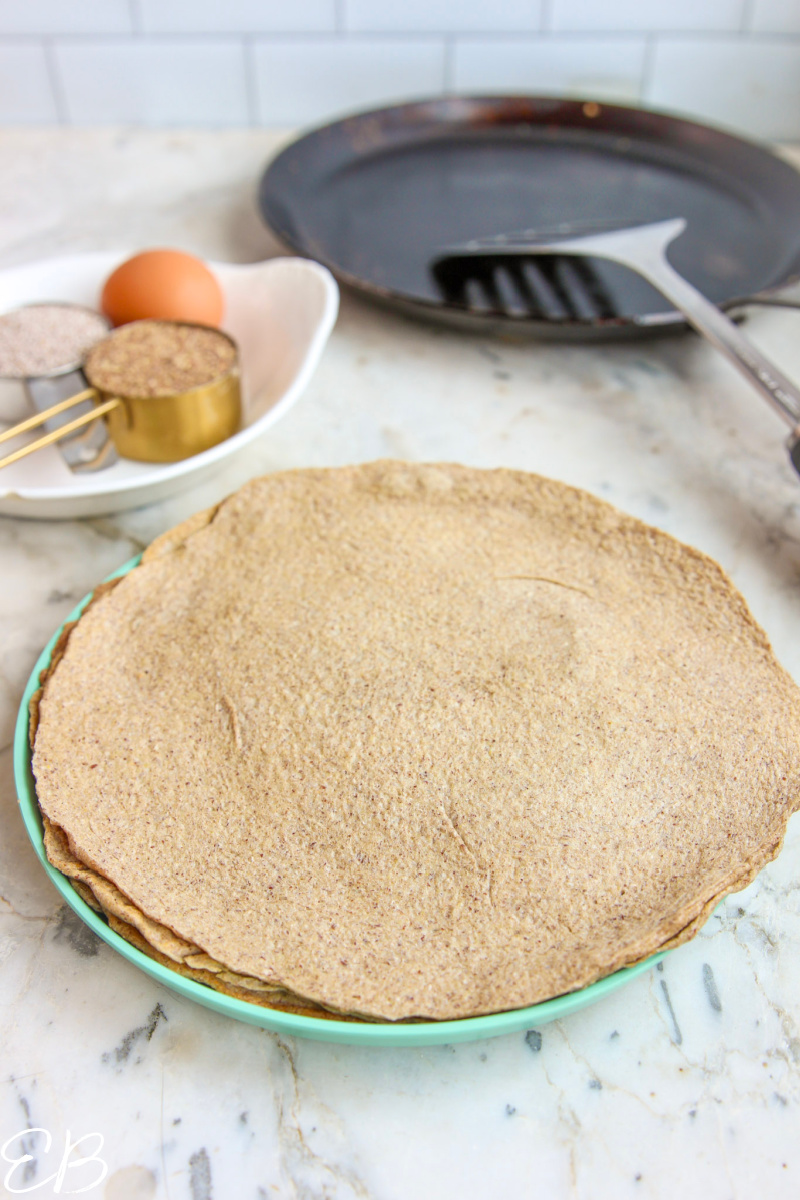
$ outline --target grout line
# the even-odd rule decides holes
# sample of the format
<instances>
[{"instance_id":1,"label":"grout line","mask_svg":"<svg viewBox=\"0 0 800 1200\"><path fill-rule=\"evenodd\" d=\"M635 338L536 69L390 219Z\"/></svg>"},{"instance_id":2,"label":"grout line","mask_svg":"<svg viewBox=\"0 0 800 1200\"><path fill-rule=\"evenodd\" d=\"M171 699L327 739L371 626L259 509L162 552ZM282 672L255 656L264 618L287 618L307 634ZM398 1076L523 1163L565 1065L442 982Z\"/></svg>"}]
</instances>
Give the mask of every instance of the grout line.
<instances>
[{"instance_id":1,"label":"grout line","mask_svg":"<svg viewBox=\"0 0 800 1200\"><path fill-rule=\"evenodd\" d=\"M528 30L476 31L471 30L466 32L433 34L403 35L404 38L419 38L439 36L451 37L455 42L467 42L474 43L485 42L491 44L512 41L516 44L523 43L534 45L553 45L561 41L565 43L580 41L601 43L610 40L620 41L626 43L642 43L651 35L644 31L634 31L622 30L617 32L592 34L565 32L532 31ZM348 40L356 40L373 36L382 38L388 35L349 35Z\"/></svg>"},{"instance_id":2,"label":"grout line","mask_svg":"<svg viewBox=\"0 0 800 1200\"><path fill-rule=\"evenodd\" d=\"M454 87L454 65L456 41L454 35L448 35L444 37L443 90L446 95L452 94Z\"/></svg>"},{"instance_id":3,"label":"grout line","mask_svg":"<svg viewBox=\"0 0 800 1200\"><path fill-rule=\"evenodd\" d=\"M755 0L743 0L742 12L740 24L740 33L752 32L755 14Z\"/></svg>"},{"instance_id":4,"label":"grout line","mask_svg":"<svg viewBox=\"0 0 800 1200\"><path fill-rule=\"evenodd\" d=\"M774 43L800 43L800 32L786 32L760 31L756 33L748 33L743 37L741 31L731 30L720 31L710 30L661 30L643 35L659 39L666 38L689 45L694 41L703 44L715 42L733 44L740 46ZM603 36L619 36L605 33Z\"/></svg>"},{"instance_id":5,"label":"grout line","mask_svg":"<svg viewBox=\"0 0 800 1200\"><path fill-rule=\"evenodd\" d=\"M639 98L640 102L644 102L648 99L654 71L657 42L657 34L648 34L645 43L643 64L640 82L640 91Z\"/></svg>"},{"instance_id":6,"label":"grout line","mask_svg":"<svg viewBox=\"0 0 800 1200\"><path fill-rule=\"evenodd\" d=\"M137 35L113 33L60 33L52 36L59 44L116 45L128 45L135 41L155 44L182 42L190 44L216 42L223 44L234 44L244 37L256 39L262 42L307 42L320 41L334 43L344 40L339 32L330 30L310 31L266 31L254 29L219 31L162 31ZM415 43L440 40L444 36L457 36L445 30L424 30L420 31L397 32L371 31L348 33L345 40L357 42L387 41ZM0 27L0 44L41 43L40 35L4 34ZM516 37L539 37L536 31L525 30L517 32L513 31L483 34L467 34L463 36Z\"/></svg>"},{"instance_id":7,"label":"grout line","mask_svg":"<svg viewBox=\"0 0 800 1200\"><path fill-rule=\"evenodd\" d=\"M344 34L347 29L346 0L334 0L335 17L334 24L334 31L338 34Z\"/></svg>"},{"instance_id":8,"label":"grout line","mask_svg":"<svg viewBox=\"0 0 800 1200\"><path fill-rule=\"evenodd\" d=\"M79 44L93 45L104 44L123 45L135 42L164 43L178 42L231 44L244 37L256 38L262 41L341 41L344 33L347 41L364 42L375 40L416 42L444 37L485 41L519 40L540 41L551 40L597 42L609 39L631 40L649 37L669 37L688 42L695 40L705 42L713 39L743 43L797 42L800 38L799 31L729 29L725 30L664 28L657 30L636 30L609 27L603 30L533 30L529 29L473 30L344 31L332 30L271 31L254 29L215 31L182 30L134 33L88 32L73 33L67 31L42 35L3 32L0 19L0 45L41 44L47 38L64 45Z\"/></svg>"},{"instance_id":9,"label":"grout line","mask_svg":"<svg viewBox=\"0 0 800 1200\"><path fill-rule=\"evenodd\" d=\"M42 46L44 53L47 73L56 110L58 124L64 126L70 124L68 106L65 92L58 68L54 46L51 39L47 38L42 40Z\"/></svg>"},{"instance_id":10,"label":"grout line","mask_svg":"<svg viewBox=\"0 0 800 1200\"><path fill-rule=\"evenodd\" d=\"M252 37L245 37L243 44L246 100L250 127L257 127L259 123L257 77L254 43Z\"/></svg>"},{"instance_id":11,"label":"grout line","mask_svg":"<svg viewBox=\"0 0 800 1200\"><path fill-rule=\"evenodd\" d=\"M541 7L539 28L539 32L552 32L552 27L553 15L552 8L553 0L541 0Z\"/></svg>"},{"instance_id":12,"label":"grout line","mask_svg":"<svg viewBox=\"0 0 800 1200\"><path fill-rule=\"evenodd\" d=\"M140 4L140 0L128 0L132 31L133 35L141 35L144 31L144 22Z\"/></svg>"}]
</instances>

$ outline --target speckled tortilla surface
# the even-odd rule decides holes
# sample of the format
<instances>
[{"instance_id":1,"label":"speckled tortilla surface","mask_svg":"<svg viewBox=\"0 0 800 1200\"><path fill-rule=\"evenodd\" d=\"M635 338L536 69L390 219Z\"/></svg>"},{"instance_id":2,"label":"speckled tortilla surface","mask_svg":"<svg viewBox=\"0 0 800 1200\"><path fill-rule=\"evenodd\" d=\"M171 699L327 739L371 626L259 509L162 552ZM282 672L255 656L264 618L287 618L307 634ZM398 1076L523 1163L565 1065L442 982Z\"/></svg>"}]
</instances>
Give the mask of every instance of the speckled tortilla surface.
<instances>
[{"instance_id":1,"label":"speckled tortilla surface","mask_svg":"<svg viewBox=\"0 0 800 1200\"><path fill-rule=\"evenodd\" d=\"M97 599L72 630L40 698L33 761L39 804L71 858L114 887L115 918L169 961L172 936L198 966L294 1003L374 1019L457 1018L521 1007L572 990L692 935L723 895L746 885L777 851L800 792L800 695L727 577L712 560L582 492L540 477L511 471L382 462L351 468L287 472L260 479L153 543L140 565Z\"/></svg>"}]
</instances>

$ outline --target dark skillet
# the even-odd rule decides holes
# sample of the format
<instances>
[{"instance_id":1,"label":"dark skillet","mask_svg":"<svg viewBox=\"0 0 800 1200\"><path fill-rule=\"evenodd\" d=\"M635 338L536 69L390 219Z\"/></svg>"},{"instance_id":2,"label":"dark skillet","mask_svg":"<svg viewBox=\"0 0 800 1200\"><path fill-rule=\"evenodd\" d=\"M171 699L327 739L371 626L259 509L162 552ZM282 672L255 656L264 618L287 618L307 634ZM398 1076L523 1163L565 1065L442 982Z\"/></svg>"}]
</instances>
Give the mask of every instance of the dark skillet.
<instances>
[{"instance_id":1,"label":"dark skillet","mask_svg":"<svg viewBox=\"0 0 800 1200\"><path fill-rule=\"evenodd\" d=\"M268 167L260 183L260 207L265 220L291 250L326 264L341 282L412 314L474 328L555 337L621 336L684 323L648 283L621 266L592 259L583 278L561 277L558 262L544 263L544 294L554 298L534 313L515 317L513 307L490 295L477 305L444 293L429 268L443 248L477 238L527 229L609 221L640 224L683 215L688 230L670 253L675 268L721 307L735 307L758 293L770 293L800 277L800 174L766 148L703 125L650 111L592 102L535 97L439 98L360 114L314 130L287 147Z\"/></svg>"}]
</instances>

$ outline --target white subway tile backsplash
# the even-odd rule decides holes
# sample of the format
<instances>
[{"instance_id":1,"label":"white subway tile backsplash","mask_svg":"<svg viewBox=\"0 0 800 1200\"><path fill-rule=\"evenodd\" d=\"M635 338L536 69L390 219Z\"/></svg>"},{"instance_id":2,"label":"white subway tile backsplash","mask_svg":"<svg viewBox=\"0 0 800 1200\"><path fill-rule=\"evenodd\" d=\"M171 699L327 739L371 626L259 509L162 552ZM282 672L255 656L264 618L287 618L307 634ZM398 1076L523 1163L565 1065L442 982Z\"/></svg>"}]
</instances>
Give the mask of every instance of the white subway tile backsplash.
<instances>
[{"instance_id":1,"label":"white subway tile backsplash","mask_svg":"<svg viewBox=\"0 0 800 1200\"><path fill-rule=\"evenodd\" d=\"M256 84L258 115L261 123L273 126L316 123L338 113L443 91L444 82L444 46L439 40L427 39L337 38L308 40L286 39L257 43L255 47Z\"/></svg>"},{"instance_id":2,"label":"white subway tile backsplash","mask_svg":"<svg viewBox=\"0 0 800 1200\"><path fill-rule=\"evenodd\" d=\"M173 0L139 0L144 32L225 33L270 33L332 32L336 27L336 0L294 0L290 5L283 0Z\"/></svg>"},{"instance_id":3,"label":"white subway tile backsplash","mask_svg":"<svg viewBox=\"0 0 800 1200\"><path fill-rule=\"evenodd\" d=\"M31 34L130 33L133 29L129 0L3 0L0 4L0 34Z\"/></svg>"},{"instance_id":4,"label":"white subway tile backsplash","mask_svg":"<svg viewBox=\"0 0 800 1200\"><path fill-rule=\"evenodd\" d=\"M769 138L800 139L800 0L215 0L213 0L0 0L0 121L216 125L245 124L255 119L272 126L321 122L341 112L444 91L556 93L662 106Z\"/></svg>"},{"instance_id":5,"label":"white subway tile backsplash","mask_svg":"<svg viewBox=\"0 0 800 1200\"><path fill-rule=\"evenodd\" d=\"M370 32L477 32L534 31L540 29L544 6L542 0L495 0L490 4L483 0L397 0L392 5L383 0L344 0L344 26L347 31Z\"/></svg>"},{"instance_id":6,"label":"white subway tile backsplash","mask_svg":"<svg viewBox=\"0 0 800 1200\"><path fill-rule=\"evenodd\" d=\"M551 0L551 28L556 31L587 32L632 32L694 30L717 31L735 31L740 29L744 10L744 0L670 0L669 4L660 0L584 0Z\"/></svg>"},{"instance_id":7,"label":"white subway tile backsplash","mask_svg":"<svg viewBox=\"0 0 800 1200\"><path fill-rule=\"evenodd\" d=\"M38 45L28 44L0 45L0 122L9 124L52 123L58 120L57 108L52 94L44 49Z\"/></svg>"},{"instance_id":8,"label":"white subway tile backsplash","mask_svg":"<svg viewBox=\"0 0 800 1200\"><path fill-rule=\"evenodd\" d=\"M641 37L627 38L598 37L589 38L543 36L536 38L457 39L455 49L453 83L458 92L515 92L564 95L630 102L638 98L645 61L645 39Z\"/></svg>"},{"instance_id":9,"label":"white subway tile backsplash","mask_svg":"<svg viewBox=\"0 0 800 1200\"><path fill-rule=\"evenodd\" d=\"M657 107L682 111L697 118L728 126L753 136L781 140L800 139L800 42L766 38L745 42L740 39L707 39L698 43L681 38L662 38L657 44L645 100Z\"/></svg>"},{"instance_id":10,"label":"white subway tile backsplash","mask_svg":"<svg viewBox=\"0 0 800 1200\"><path fill-rule=\"evenodd\" d=\"M69 119L78 124L124 124L208 126L248 124L244 48L236 41L131 40L124 42L67 42L55 46L56 61L64 93Z\"/></svg>"},{"instance_id":11,"label":"white subway tile backsplash","mask_svg":"<svg viewBox=\"0 0 800 1200\"><path fill-rule=\"evenodd\" d=\"M754 31L763 32L788 33L800 33L800 0L754 0L751 27Z\"/></svg>"}]
</instances>

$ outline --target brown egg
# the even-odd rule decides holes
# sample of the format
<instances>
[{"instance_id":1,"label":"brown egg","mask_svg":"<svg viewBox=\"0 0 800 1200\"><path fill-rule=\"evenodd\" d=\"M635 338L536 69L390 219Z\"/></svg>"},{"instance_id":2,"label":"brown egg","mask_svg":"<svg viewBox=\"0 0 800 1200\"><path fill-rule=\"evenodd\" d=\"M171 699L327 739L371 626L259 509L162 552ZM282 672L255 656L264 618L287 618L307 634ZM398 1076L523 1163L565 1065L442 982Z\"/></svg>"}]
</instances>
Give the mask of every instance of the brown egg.
<instances>
[{"instance_id":1,"label":"brown egg","mask_svg":"<svg viewBox=\"0 0 800 1200\"><path fill-rule=\"evenodd\" d=\"M156 249L140 253L127 260L114 270L105 282L101 298L101 309L115 326L142 319L160 319L194 322L217 327L221 322L224 310L223 294L217 279L201 260L185 252L166 249Z\"/></svg>"}]
</instances>

